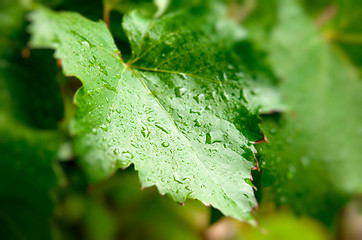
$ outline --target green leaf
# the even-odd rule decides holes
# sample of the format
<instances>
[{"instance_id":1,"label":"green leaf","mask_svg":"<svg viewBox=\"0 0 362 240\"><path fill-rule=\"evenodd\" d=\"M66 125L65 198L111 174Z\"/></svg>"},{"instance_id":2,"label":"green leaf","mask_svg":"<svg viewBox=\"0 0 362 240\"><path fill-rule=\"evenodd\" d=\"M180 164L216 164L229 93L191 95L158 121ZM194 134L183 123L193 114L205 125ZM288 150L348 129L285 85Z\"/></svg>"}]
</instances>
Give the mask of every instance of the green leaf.
<instances>
[{"instance_id":1,"label":"green leaf","mask_svg":"<svg viewBox=\"0 0 362 240\"><path fill-rule=\"evenodd\" d=\"M344 1L340 0L337 0L337 16L333 20L328 29L326 34L334 44L342 49L359 69L360 77L362 72L362 51L360 50L362 47L362 30L361 26L362 16L362 6L359 0L348 0Z\"/></svg>"},{"instance_id":2,"label":"green leaf","mask_svg":"<svg viewBox=\"0 0 362 240\"><path fill-rule=\"evenodd\" d=\"M0 239L51 239L51 227L50 219L53 213L53 202L50 196L50 190L58 185L57 180L53 166L60 140L59 135L54 131L35 130L23 124L22 119L13 117L12 109L12 94L4 80L4 75L0 73L0 99L2 104L0 104L0 150L1 154L0 169L0 197L1 201L0 210ZM10 75L5 76L16 82L17 79ZM16 111L20 112L21 108Z\"/></svg>"},{"instance_id":3,"label":"green leaf","mask_svg":"<svg viewBox=\"0 0 362 240\"><path fill-rule=\"evenodd\" d=\"M240 234L244 239L263 240L273 240L277 239L282 240L288 240L292 238L296 240L310 239L311 240L322 240L331 239L327 232L319 222L309 218L305 217L297 217L289 212L284 210L271 213L264 213L260 218L260 225L264 230L264 232L259 229L251 228L242 229Z\"/></svg>"},{"instance_id":4,"label":"green leaf","mask_svg":"<svg viewBox=\"0 0 362 240\"><path fill-rule=\"evenodd\" d=\"M199 232L207 222L209 209L200 203L195 201L189 201L184 207L174 203L171 199L166 197L160 198L156 189L150 188L144 191L139 191L139 183L137 175L132 170L115 175L108 181L96 186L92 200L98 200L97 204L101 206L107 207L107 212L114 218L119 215L124 216L116 221L116 228L117 235L127 236L134 239L199 239ZM113 205L111 210L109 206L104 204L103 196L108 196ZM99 218L95 216L92 219L90 215L89 220L94 222L94 225L99 226ZM90 231L97 228L93 227Z\"/></svg>"},{"instance_id":5,"label":"green leaf","mask_svg":"<svg viewBox=\"0 0 362 240\"><path fill-rule=\"evenodd\" d=\"M304 6L308 12L312 15L317 26L323 29L323 34L324 38L334 45L335 48L340 48L339 56L343 58L345 54L351 61L354 64L358 67L361 75L362 65L361 49L362 41L362 30L360 23L362 20L362 6L359 0L325 0L316 2L309 0L304 0Z\"/></svg>"},{"instance_id":6,"label":"green leaf","mask_svg":"<svg viewBox=\"0 0 362 240\"><path fill-rule=\"evenodd\" d=\"M15 122L16 120L6 117L2 113L0 122L1 126L0 131L1 136L0 145L1 158L0 165L0 197L1 201L0 212L0 235L1 239L51 239L51 234L50 219L53 213L53 202L50 196L50 190L57 186L57 179L53 169L53 160L55 157L59 141L59 137L55 132L43 131L35 131Z\"/></svg>"},{"instance_id":7,"label":"green leaf","mask_svg":"<svg viewBox=\"0 0 362 240\"><path fill-rule=\"evenodd\" d=\"M263 183L267 186L274 185L280 203L288 203L300 213L308 213L316 216L327 222L332 222L343 202L343 194L354 194L362 192L360 170L362 166L360 159L362 153L360 146L362 134L361 125L362 113L360 109L362 102L361 92L362 87L355 69L346 63L322 37L313 24L294 1L279 1L278 23L272 32L272 36L269 42L270 59L277 73L285 81L281 86L286 102L290 107L290 112L280 118L266 119L263 123L263 127L270 142L260 148L265 171ZM331 206L335 207L336 211L331 211Z\"/></svg>"},{"instance_id":8,"label":"green leaf","mask_svg":"<svg viewBox=\"0 0 362 240\"><path fill-rule=\"evenodd\" d=\"M170 0L154 0L154 3L157 7L158 8L156 14L155 12L155 17L159 17L166 12L167 9L170 4Z\"/></svg>"},{"instance_id":9,"label":"green leaf","mask_svg":"<svg viewBox=\"0 0 362 240\"><path fill-rule=\"evenodd\" d=\"M104 9L107 15L111 11L117 11L123 14L128 12L134 9L136 9L140 10L147 15L152 16L153 14L155 18L159 17L165 13L167 9L170 4L170 0L136 0L138 1L132 0L103 0Z\"/></svg>"},{"instance_id":10,"label":"green leaf","mask_svg":"<svg viewBox=\"0 0 362 240\"><path fill-rule=\"evenodd\" d=\"M64 190L67 194L61 199L59 211L63 213L61 220L61 232L65 233L75 229L81 224L83 227L78 230L78 235L90 239L113 239L117 236L128 239L200 239L200 232L207 227L210 208L206 207L198 201L194 200L188 201L186 205L175 204L172 199L165 197L160 197L156 188L150 188L140 191L139 179L136 172L130 168L114 175L106 181L91 186L93 190L89 191L89 185L86 185L83 173L79 168L75 166L67 170L69 182L67 186Z\"/></svg>"},{"instance_id":11,"label":"green leaf","mask_svg":"<svg viewBox=\"0 0 362 240\"><path fill-rule=\"evenodd\" d=\"M64 73L78 77L83 82L83 86L76 95L77 111L72 128L76 138L76 152L82 157L81 161L92 181L102 180L120 167L126 167L133 163L138 172L143 187L156 185L161 194L169 194L175 201L182 202L187 198L199 199L219 209L226 215L245 220L250 218L250 211L256 205L250 180L250 171L254 164L254 159L252 141L262 140L263 136L258 126L259 119L247 108L248 104L243 95L243 89L248 87L249 77L228 61L227 50L217 45L222 39L215 34L215 27L210 24L202 25L202 17L194 18L190 15L181 13L169 15L159 20L148 20L133 12L125 18L123 25L131 43L133 56L127 64L123 62L109 32L103 23L94 23L74 13L55 13L41 9L31 15L32 46L56 48L56 57L61 59Z\"/></svg>"},{"instance_id":12,"label":"green leaf","mask_svg":"<svg viewBox=\"0 0 362 240\"><path fill-rule=\"evenodd\" d=\"M0 239L52 239L51 218L54 212L54 203L50 193L58 184L54 160L56 156L60 141L60 135L55 131L40 129L54 129L62 116L62 104L55 78L56 71L55 62L51 57L52 52L40 51L32 51L29 58L22 57L20 53L22 48L26 45L27 38L24 25L25 13L30 6L25 1L2 1L0 5L1 30L0 43L0 162Z\"/></svg>"}]
</instances>

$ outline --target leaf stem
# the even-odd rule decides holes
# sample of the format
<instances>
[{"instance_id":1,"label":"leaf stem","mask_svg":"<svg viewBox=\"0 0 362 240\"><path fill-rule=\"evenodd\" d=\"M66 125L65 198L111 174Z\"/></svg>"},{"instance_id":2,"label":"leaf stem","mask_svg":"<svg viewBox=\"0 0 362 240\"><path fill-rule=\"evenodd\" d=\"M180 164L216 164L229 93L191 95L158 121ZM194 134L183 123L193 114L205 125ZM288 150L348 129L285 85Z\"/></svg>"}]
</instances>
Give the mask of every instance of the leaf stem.
<instances>
[{"instance_id":1,"label":"leaf stem","mask_svg":"<svg viewBox=\"0 0 362 240\"><path fill-rule=\"evenodd\" d=\"M104 2L103 11L103 19L108 28L109 30L110 28L110 16L111 8L109 4L105 3Z\"/></svg>"},{"instance_id":2,"label":"leaf stem","mask_svg":"<svg viewBox=\"0 0 362 240\"><path fill-rule=\"evenodd\" d=\"M338 10L336 6L333 4L329 6L315 19L315 24L318 28L322 27L336 16Z\"/></svg>"}]
</instances>

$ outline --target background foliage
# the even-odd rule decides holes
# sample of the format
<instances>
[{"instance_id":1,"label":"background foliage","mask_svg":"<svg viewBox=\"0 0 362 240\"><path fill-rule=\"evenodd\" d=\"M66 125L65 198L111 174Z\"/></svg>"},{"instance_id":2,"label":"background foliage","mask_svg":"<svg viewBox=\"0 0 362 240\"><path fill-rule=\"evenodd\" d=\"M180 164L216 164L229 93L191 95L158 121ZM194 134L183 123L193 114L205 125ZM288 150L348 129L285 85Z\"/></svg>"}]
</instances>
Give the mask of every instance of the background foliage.
<instances>
[{"instance_id":1,"label":"background foliage","mask_svg":"<svg viewBox=\"0 0 362 240\"><path fill-rule=\"evenodd\" d=\"M64 0L40 1L5 0L0 2L0 136L0 239L275 239L357 239L362 236L361 230L360 197L362 192L361 175L362 99L361 67L362 31L361 25L362 7L359 0L340 0L300 1L284 0L206 1L196 0L188 1L106 0L102 1ZM90 125L74 124L82 113L74 104L74 95L81 85L87 87L87 83L75 65L75 70L65 67L61 54L52 50L31 48L48 46L52 32L60 33L61 29L49 28L51 20L40 21L43 25L29 28L29 19L34 21L34 15L28 14L41 5L59 11L74 11L93 21L105 20L115 41L114 49L119 49L125 62L135 57L133 50L137 49L137 31L142 26L122 26L129 13L136 9L141 22L155 19L170 33L185 29L172 44L173 48L166 53L189 52L163 65L163 69L175 71L194 71L208 65L207 61L218 63L217 67L206 67L200 76L204 78L214 78L213 71L232 78L235 73L225 70L229 63L238 66L237 70L245 73L244 79L236 82L232 89L242 89L251 122L241 132L252 142L260 139L243 131L261 134L256 124L261 117L260 126L269 142L255 144L260 171L252 171L254 192L249 184L246 188L256 197L258 208L251 213L258 223L258 227L226 217L215 208L207 207L195 200L187 200L184 206L175 203L168 195L160 196L164 191L152 187L141 191L141 184L132 164L127 170L107 170L107 175L83 163L95 158L96 154L108 148L110 144L99 145L97 139L86 140L74 138L74 134L91 129ZM140 68L152 68L162 52L163 46L158 46L134 65ZM168 79L168 74L145 73L148 79ZM157 26L146 42L146 47L158 39ZM227 108L221 102L214 106L217 114ZM238 209L227 213L240 219ZM194 88L194 94L204 93L205 88ZM185 199L174 193L171 197L180 202ZM95 181L91 176L103 174L101 181ZM255 163L250 152L251 161L246 176ZM211 82L206 89L218 89ZM167 89L158 96L165 99ZM225 213L227 207L216 205ZM100 155L99 160L109 159L104 155ZM30 46L30 30L34 36ZM79 91L76 103L81 104ZM201 121L212 120L211 115ZM180 11L185 15L178 19ZM230 111L230 119L236 118ZM37 34L45 39L36 39ZM183 94L179 89L174 94ZM63 40L72 43L74 39Z\"/></svg>"}]
</instances>

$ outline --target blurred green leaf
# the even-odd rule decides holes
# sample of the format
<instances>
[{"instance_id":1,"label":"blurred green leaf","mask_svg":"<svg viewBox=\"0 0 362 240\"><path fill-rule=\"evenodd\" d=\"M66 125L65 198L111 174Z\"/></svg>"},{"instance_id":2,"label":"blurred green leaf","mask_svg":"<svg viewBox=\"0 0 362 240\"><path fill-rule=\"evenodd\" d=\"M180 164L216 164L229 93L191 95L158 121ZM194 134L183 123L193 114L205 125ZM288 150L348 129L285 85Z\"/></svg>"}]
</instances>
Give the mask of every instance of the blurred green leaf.
<instances>
[{"instance_id":1,"label":"blurred green leaf","mask_svg":"<svg viewBox=\"0 0 362 240\"><path fill-rule=\"evenodd\" d=\"M86 188L77 181L71 180L66 190L65 198L59 210L62 214L62 233L70 232L74 234L76 229L80 230L78 237L90 239L163 239L201 239L201 234L208 222L209 212L209 208L196 201L189 201L183 206L175 204L170 198L160 196L155 188L150 188L140 191L140 186L137 173L131 170L119 173L111 177L108 181L94 185L89 186ZM72 173L73 177L69 176L73 180L75 175L80 174L79 170ZM77 217L73 216L73 211L77 212ZM71 234L67 239L74 239Z\"/></svg>"},{"instance_id":2,"label":"blurred green leaf","mask_svg":"<svg viewBox=\"0 0 362 240\"><path fill-rule=\"evenodd\" d=\"M25 49L27 38L25 31L25 13L31 7L29 3L22 1L1 1L0 14L1 24L0 51L0 149L1 156L0 167L0 239L51 239L52 233L53 200L51 196L51 191L58 186L58 180L56 174L55 160L61 138L59 133L53 130L39 130L43 129L56 129L58 121L62 118L62 103L55 77L56 72L54 59L49 59L50 53L45 51L31 52ZM49 74L41 78L41 73Z\"/></svg>"},{"instance_id":3,"label":"blurred green leaf","mask_svg":"<svg viewBox=\"0 0 362 240\"><path fill-rule=\"evenodd\" d=\"M42 131L35 131L15 122L16 120L10 119L1 112L1 124L0 132L1 136L0 145L1 158L0 165L0 197L1 201L0 208L0 239L50 239L51 235L50 220L53 213L53 202L50 197L50 190L57 186L57 179L53 169L53 161L56 155L59 140L58 133Z\"/></svg>"},{"instance_id":4,"label":"blurred green leaf","mask_svg":"<svg viewBox=\"0 0 362 240\"><path fill-rule=\"evenodd\" d=\"M265 144L259 148L263 162L265 186L274 186L274 190L280 204L288 203L300 214L309 213L331 224L334 220L338 211L344 202L344 194L351 194L362 193L360 170L362 166L360 159L361 151L359 147L362 133L361 126L362 113L359 109L362 103L361 91L362 87L355 69L343 60L323 38L299 6L294 1L280 1L278 16L278 22L272 33L269 43L270 59L277 73L284 81L281 88L285 96L285 100L291 109L288 113L280 117L266 118L262 125L271 144Z\"/></svg>"},{"instance_id":5,"label":"blurred green leaf","mask_svg":"<svg viewBox=\"0 0 362 240\"><path fill-rule=\"evenodd\" d=\"M249 228L241 232L242 239L255 240L272 240L276 239L281 240L288 240L292 238L296 240L302 240L306 239L311 240L325 240L332 239L328 235L325 229L317 222L311 219L305 218L296 218L293 214L283 211L282 211L267 214L260 219L260 229L253 229Z\"/></svg>"},{"instance_id":6,"label":"blurred green leaf","mask_svg":"<svg viewBox=\"0 0 362 240\"><path fill-rule=\"evenodd\" d=\"M1 154L0 169L0 239L50 239L51 235L51 224L50 219L53 213L53 202L50 197L50 190L58 185L53 165L60 139L58 134L54 131L34 130L24 125L12 117L11 114L6 107L1 106L0 111L0 150ZM0 78L0 99L6 103L10 103L10 95L2 78Z\"/></svg>"},{"instance_id":7,"label":"blurred green leaf","mask_svg":"<svg viewBox=\"0 0 362 240\"><path fill-rule=\"evenodd\" d=\"M338 52L341 58L350 58L351 62L358 67L361 75L362 63L362 39L362 29L361 25L362 17L362 5L360 0L321 0L317 1L311 0L303 0L302 3L308 14L314 19L314 23L323 30L324 38L342 50Z\"/></svg>"},{"instance_id":8,"label":"blurred green leaf","mask_svg":"<svg viewBox=\"0 0 362 240\"><path fill-rule=\"evenodd\" d=\"M340 0L337 0L337 16L333 20L331 30L327 31L326 36L330 38L330 40L338 46L351 58L353 63L359 68L359 73L361 77L362 70L362 29L361 25L362 17L362 5L360 1L356 0L348 0L344 1Z\"/></svg>"},{"instance_id":9,"label":"blurred green leaf","mask_svg":"<svg viewBox=\"0 0 362 240\"><path fill-rule=\"evenodd\" d=\"M103 10L104 17L104 21L108 24L110 21L110 15L112 11L116 11L122 14L126 14L132 10L136 9L141 12L142 12L143 15L151 17L152 16L156 13L158 14L158 12L161 11L159 14L161 14L165 11L161 5L160 7L155 3L158 1L148 0L135 0L137 1L131 0L103 0L103 4L104 12ZM121 22L118 23L121 24Z\"/></svg>"}]
</instances>

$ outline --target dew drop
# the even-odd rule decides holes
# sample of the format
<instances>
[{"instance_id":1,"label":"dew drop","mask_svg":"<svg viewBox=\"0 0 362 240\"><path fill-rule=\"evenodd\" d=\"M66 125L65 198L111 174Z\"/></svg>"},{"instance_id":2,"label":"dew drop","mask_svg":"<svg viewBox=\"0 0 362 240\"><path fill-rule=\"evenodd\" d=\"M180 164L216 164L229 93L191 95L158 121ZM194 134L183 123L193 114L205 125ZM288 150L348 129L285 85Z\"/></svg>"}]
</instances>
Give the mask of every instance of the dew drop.
<instances>
[{"instance_id":1,"label":"dew drop","mask_svg":"<svg viewBox=\"0 0 362 240\"><path fill-rule=\"evenodd\" d=\"M82 41L81 43L84 47L89 48L90 48L90 45L88 41Z\"/></svg>"},{"instance_id":2,"label":"dew drop","mask_svg":"<svg viewBox=\"0 0 362 240\"><path fill-rule=\"evenodd\" d=\"M163 131L164 132L168 134L169 134L169 132L167 128L162 125L158 123L156 123L155 126L156 127Z\"/></svg>"},{"instance_id":3,"label":"dew drop","mask_svg":"<svg viewBox=\"0 0 362 240\"><path fill-rule=\"evenodd\" d=\"M202 111L203 110L200 110L190 109L190 113L197 113L195 114L201 115Z\"/></svg>"},{"instance_id":4,"label":"dew drop","mask_svg":"<svg viewBox=\"0 0 362 240\"><path fill-rule=\"evenodd\" d=\"M224 91L222 91L221 94L222 99L226 102L229 101L230 96Z\"/></svg>"},{"instance_id":5,"label":"dew drop","mask_svg":"<svg viewBox=\"0 0 362 240\"><path fill-rule=\"evenodd\" d=\"M116 155L120 154L120 150L117 148L116 148L113 150L113 154Z\"/></svg>"},{"instance_id":6,"label":"dew drop","mask_svg":"<svg viewBox=\"0 0 362 240\"><path fill-rule=\"evenodd\" d=\"M138 146L136 142L132 139L131 138L130 145L136 148L138 148Z\"/></svg>"},{"instance_id":7,"label":"dew drop","mask_svg":"<svg viewBox=\"0 0 362 240\"><path fill-rule=\"evenodd\" d=\"M169 143L165 142L164 141L161 145L166 148L169 147Z\"/></svg>"},{"instance_id":8,"label":"dew drop","mask_svg":"<svg viewBox=\"0 0 362 240\"><path fill-rule=\"evenodd\" d=\"M112 92L117 93L117 89L114 87L109 83L105 80L102 80L103 86L109 90L114 91ZM100 71L104 72L107 76L108 74L109 73L105 70L104 69L104 68L101 68Z\"/></svg>"},{"instance_id":9,"label":"dew drop","mask_svg":"<svg viewBox=\"0 0 362 240\"><path fill-rule=\"evenodd\" d=\"M101 129L105 131L108 131L108 126L103 124L103 125L100 126Z\"/></svg>"},{"instance_id":10,"label":"dew drop","mask_svg":"<svg viewBox=\"0 0 362 240\"><path fill-rule=\"evenodd\" d=\"M125 110L131 112L132 111L132 107L129 105L124 105Z\"/></svg>"},{"instance_id":11,"label":"dew drop","mask_svg":"<svg viewBox=\"0 0 362 240\"><path fill-rule=\"evenodd\" d=\"M106 120L109 124L111 121L111 116L109 114L106 118Z\"/></svg>"},{"instance_id":12,"label":"dew drop","mask_svg":"<svg viewBox=\"0 0 362 240\"><path fill-rule=\"evenodd\" d=\"M193 97L193 99L198 103L203 102L205 99L205 95L204 94L200 94Z\"/></svg>"},{"instance_id":13,"label":"dew drop","mask_svg":"<svg viewBox=\"0 0 362 240\"><path fill-rule=\"evenodd\" d=\"M97 130L98 129L94 128L93 127L92 132L95 136L97 134Z\"/></svg>"},{"instance_id":14,"label":"dew drop","mask_svg":"<svg viewBox=\"0 0 362 240\"><path fill-rule=\"evenodd\" d=\"M154 122L156 120L152 117L148 117L147 120L150 122Z\"/></svg>"},{"instance_id":15,"label":"dew drop","mask_svg":"<svg viewBox=\"0 0 362 240\"><path fill-rule=\"evenodd\" d=\"M128 151L123 151L122 154L123 157L129 160L133 159L133 157L134 157L132 153Z\"/></svg>"},{"instance_id":16,"label":"dew drop","mask_svg":"<svg viewBox=\"0 0 362 240\"><path fill-rule=\"evenodd\" d=\"M144 112L147 114L149 114L153 112L153 109L147 106L145 107L144 108Z\"/></svg>"},{"instance_id":17,"label":"dew drop","mask_svg":"<svg viewBox=\"0 0 362 240\"><path fill-rule=\"evenodd\" d=\"M150 133L147 129L143 128L141 131L141 133L143 136L143 137L147 138L150 134Z\"/></svg>"},{"instance_id":18,"label":"dew drop","mask_svg":"<svg viewBox=\"0 0 362 240\"><path fill-rule=\"evenodd\" d=\"M181 76L185 79L187 79L187 75L184 73L180 73Z\"/></svg>"},{"instance_id":19,"label":"dew drop","mask_svg":"<svg viewBox=\"0 0 362 240\"><path fill-rule=\"evenodd\" d=\"M200 119L196 119L195 121L194 119L195 125L195 126L200 127L202 126L200 121L198 120Z\"/></svg>"},{"instance_id":20,"label":"dew drop","mask_svg":"<svg viewBox=\"0 0 362 240\"><path fill-rule=\"evenodd\" d=\"M223 76L224 80L226 80L227 82L228 78L228 77L226 73L224 71Z\"/></svg>"},{"instance_id":21,"label":"dew drop","mask_svg":"<svg viewBox=\"0 0 362 240\"><path fill-rule=\"evenodd\" d=\"M183 184L190 181L191 179L188 177L184 177L180 175L177 173L173 173L173 177L175 181L181 184Z\"/></svg>"},{"instance_id":22,"label":"dew drop","mask_svg":"<svg viewBox=\"0 0 362 240\"><path fill-rule=\"evenodd\" d=\"M206 134L206 143L208 144L212 144L218 142L222 142L223 140L223 132L219 130L215 130L217 131L212 131Z\"/></svg>"},{"instance_id":23,"label":"dew drop","mask_svg":"<svg viewBox=\"0 0 362 240\"><path fill-rule=\"evenodd\" d=\"M176 87L175 89L175 93L177 97L182 97L184 95L187 90L185 87Z\"/></svg>"}]
</instances>

